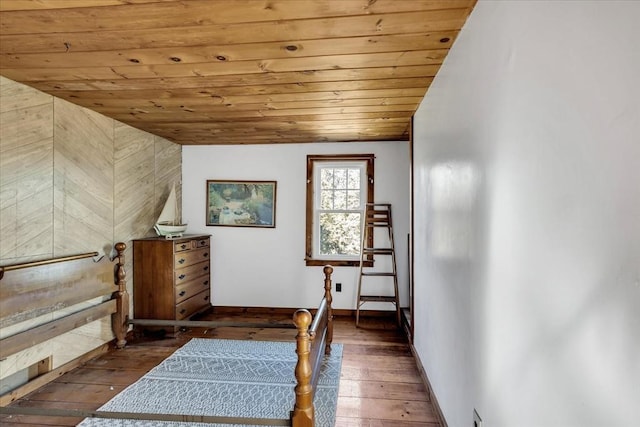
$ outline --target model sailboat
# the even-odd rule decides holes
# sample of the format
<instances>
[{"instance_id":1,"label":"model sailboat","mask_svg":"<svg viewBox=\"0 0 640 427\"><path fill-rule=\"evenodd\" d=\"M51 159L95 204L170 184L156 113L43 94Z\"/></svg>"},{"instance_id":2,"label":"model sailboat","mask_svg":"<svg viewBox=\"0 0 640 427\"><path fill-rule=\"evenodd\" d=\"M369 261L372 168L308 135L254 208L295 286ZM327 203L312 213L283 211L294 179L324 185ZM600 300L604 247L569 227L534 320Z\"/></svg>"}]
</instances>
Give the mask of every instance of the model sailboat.
<instances>
[{"instance_id":1,"label":"model sailboat","mask_svg":"<svg viewBox=\"0 0 640 427\"><path fill-rule=\"evenodd\" d=\"M186 229L188 224L182 224L180 218L175 188L175 184L174 184L159 217L154 227L154 229L159 236L163 236L166 238L181 237Z\"/></svg>"}]
</instances>

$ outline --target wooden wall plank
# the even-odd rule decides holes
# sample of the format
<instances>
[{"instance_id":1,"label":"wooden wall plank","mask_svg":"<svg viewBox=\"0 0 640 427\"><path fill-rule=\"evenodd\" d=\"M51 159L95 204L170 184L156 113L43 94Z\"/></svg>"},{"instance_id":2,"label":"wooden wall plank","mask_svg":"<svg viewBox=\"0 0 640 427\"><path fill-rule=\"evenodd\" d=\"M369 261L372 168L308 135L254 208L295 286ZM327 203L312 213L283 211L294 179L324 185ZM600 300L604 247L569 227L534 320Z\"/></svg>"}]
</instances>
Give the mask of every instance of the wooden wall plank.
<instances>
[{"instance_id":1,"label":"wooden wall plank","mask_svg":"<svg viewBox=\"0 0 640 427\"><path fill-rule=\"evenodd\" d=\"M154 176L155 172L154 157L154 135L144 132L121 123L115 123L115 177L114 205L115 213L115 232L116 240L127 241L148 235L151 224L155 223L154 198Z\"/></svg>"},{"instance_id":2,"label":"wooden wall plank","mask_svg":"<svg viewBox=\"0 0 640 427\"><path fill-rule=\"evenodd\" d=\"M37 256L48 256L52 255L53 220L50 202L53 195L53 152L52 147L53 97L1 77L0 82L0 90L2 97L0 104L0 236L0 259L18 262Z\"/></svg>"},{"instance_id":3,"label":"wooden wall plank","mask_svg":"<svg viewBox=\"0 0 640 427\"><path fill-rule=\"evenodd\" d=\"M112 120L99 114L56 98L54 104L55 109L54 162L55 166L54 187L54 255L58 256L85 251L101 251L106 242L113 243L113 132L114 124Z\"/></svg>"},{"instance_id":4,"label":"wooden wall plank","mask_svg":"<svg viewBox=\"0 0 640 427\"><path fill-rule=\"evenodd\" d=\"M155 198L154 202L155 210L155 220L159 216L173 185L175 184L176 190L177 203L180 209L182 205L182 148L178 145L172 143L166 139L156 136L154 144L155 154Z\"/></svg>"}]
</instances>

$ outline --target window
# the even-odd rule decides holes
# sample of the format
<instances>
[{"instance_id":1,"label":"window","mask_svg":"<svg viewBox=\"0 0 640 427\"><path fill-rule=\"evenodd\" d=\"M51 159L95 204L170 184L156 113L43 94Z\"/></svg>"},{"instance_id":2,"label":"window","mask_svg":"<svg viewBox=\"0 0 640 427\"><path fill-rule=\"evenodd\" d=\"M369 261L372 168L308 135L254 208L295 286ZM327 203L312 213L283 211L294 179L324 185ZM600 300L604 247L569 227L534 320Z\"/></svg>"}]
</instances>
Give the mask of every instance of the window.
<instances>
[{"instance_id":1,"label":"window","mask_svg":"<svg viewBox=\"0 0 640 427\"><path fill-rule=\"evenodd\" d=\"M374 154L359 155L308 155L307 160L306 264L312 266L330 263L335 266L359 265L360 255L362 213L366 203L373 203Z\"/></svg>"}]
</instances>

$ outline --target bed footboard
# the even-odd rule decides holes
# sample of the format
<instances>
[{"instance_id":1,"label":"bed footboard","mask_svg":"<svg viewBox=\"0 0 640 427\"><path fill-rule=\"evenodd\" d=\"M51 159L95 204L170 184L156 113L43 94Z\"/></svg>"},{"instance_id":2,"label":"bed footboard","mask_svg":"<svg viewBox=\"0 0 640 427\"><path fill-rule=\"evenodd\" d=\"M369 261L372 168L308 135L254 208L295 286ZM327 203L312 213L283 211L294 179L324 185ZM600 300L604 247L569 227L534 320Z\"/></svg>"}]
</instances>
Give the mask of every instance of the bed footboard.
<instances>
[{"instance_id":1,"label":"bed footboard","mask_svg":"<svg viewBox=\"0 0 640 427\"><path fill-rule=\"evenodd\" d=\"M324 355L330 353L333 336L333 323L331 285L331 275L334 269L330 266L325 266L323 270L325 277L325 293L314 317L307 309L298 309L293 316L293 321L298 331L296 338L296 351L298 358L295 370L295 375L297 382L295 389L295 405L291 415L292 427L314 427L314 412L313 399L319 375L320 368Z\"/></svg>"}]
</instances>

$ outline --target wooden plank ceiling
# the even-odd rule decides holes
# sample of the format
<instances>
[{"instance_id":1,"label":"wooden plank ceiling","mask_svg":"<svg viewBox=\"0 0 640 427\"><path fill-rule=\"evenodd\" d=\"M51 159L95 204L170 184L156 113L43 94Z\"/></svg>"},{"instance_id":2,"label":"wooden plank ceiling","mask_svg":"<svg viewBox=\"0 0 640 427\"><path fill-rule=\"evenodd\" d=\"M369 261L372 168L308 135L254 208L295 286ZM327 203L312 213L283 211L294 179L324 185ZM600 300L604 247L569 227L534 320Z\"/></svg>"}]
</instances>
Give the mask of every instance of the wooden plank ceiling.
<instances>
[{"instance_id":1,"label":"wooden plank ceiling","mask_svg":"<svg viewBox=\"0 0 640 427\"><path fill-rule=\"evenodd\" d=\"M0 74L180 144L239 144L338 141L408 140L410 118L427 90L477 0L0 0Z\"/></svg>"}]
</instances>

